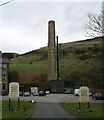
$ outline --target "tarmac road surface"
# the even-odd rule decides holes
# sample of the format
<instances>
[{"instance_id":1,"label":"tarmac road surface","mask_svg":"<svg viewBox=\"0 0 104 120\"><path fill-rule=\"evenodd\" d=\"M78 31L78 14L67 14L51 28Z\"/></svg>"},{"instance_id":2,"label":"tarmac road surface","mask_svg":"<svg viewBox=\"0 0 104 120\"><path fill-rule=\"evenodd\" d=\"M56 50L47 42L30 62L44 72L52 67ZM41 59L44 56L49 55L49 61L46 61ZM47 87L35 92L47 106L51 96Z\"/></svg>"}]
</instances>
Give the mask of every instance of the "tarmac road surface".
<instances>
[{"instance_id":1,"label":"tarmac road surface","mask_svg":"<svg viewBox=\"0 0 104 120\"><path fill-rule=\"evenodd\" d=\"M74 102L78 103L79 99L79 97L74 95L75 94L48 94L50 95L43 96L39 97L41 96L27 96L29 97L20 96L20 100L24 100L28 101L33 100L36 102L40 102L44 103L42 102L47 103L55 103L70 102ZM90 103L93 103L91 102L96 103L97 102L98 103L102 103L102 100L92 100L91 96L90 99ZM1 95L0 100L7 100L10 98L7 96L2 96Z\"/></svg>"},{"instance_id":2,"label":"tarmac road surface","mask_svg":"<svg viewBox=\"0 0 104 120\"><path fill-rule=\"evenodd\" d=\"M31 117L32 118L78 118L77 120L81 120L80 119L74 115L70 113L68 113L65 109L64 111L64 107L63 109L59 103L39 103L39 101L36 105L36 107Z\"/></svg>"}]
</instances>

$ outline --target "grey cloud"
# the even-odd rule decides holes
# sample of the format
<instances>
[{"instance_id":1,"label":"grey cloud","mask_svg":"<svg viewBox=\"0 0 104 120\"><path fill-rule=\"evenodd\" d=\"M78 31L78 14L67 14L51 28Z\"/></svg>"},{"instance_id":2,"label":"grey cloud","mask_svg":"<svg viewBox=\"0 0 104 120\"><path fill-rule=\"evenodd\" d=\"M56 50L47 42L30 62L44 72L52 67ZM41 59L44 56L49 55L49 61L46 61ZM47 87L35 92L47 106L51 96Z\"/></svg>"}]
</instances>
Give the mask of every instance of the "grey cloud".
<instances>
[{"instance_id":1,"label":"grey cloud","mask_svg":"<svg viewBox=\"0 0 104 120\"><path fill-rule=\"evenodd\" d=\"M48 21L52 19L55 20L56 24L56 33L59 37L61 42L63 42L70 41L72 38L73 40L78 38L83 37L82 26L85 21L86 21L87 13L88 12L92 10L93 11L99 11L100 6L96 5L95 5L98 10L97 10L93 8L91 10L92 5L90 2L90 4L86 6L86 4L82 3L69 3L71 2L63 3L65 2L61 3L44 3L46 2L40 3L36 2L38 3L32 2L34 3L28 2L13 2L13 3L9 5L2 8L2 25L0 22L0 29L2 33L2 35L0 35L0 44L2 39L3 40L2 42L3 46L2 49L5 51L13 50L18 52L22 52L22 53L30 50L39 48L40 47L46 46L48 41L47 39L48 25ZM9 30L11 32L10 33L7 31L5 30ZM5 43L4 45L4 41L5 39ZM25 48L23 46L24 44ZM94 8L94 3L93 6ZM4 33L3 31L4 28ZM13 36L12 34L13 32ZM0 48L1 49L1 45Z\"/></svg>"},{"instance_id":2,"label":"grey cloud","mask_svg":"<svg viewBox=\"0 0 104 120\"><path fill-rule=\"evenodd\" d=\"M82 3L70 3L68 7L66 9L64 13L64 21L66 24L65 31L70 32L68 33L72 33L75 32L80 31L82 30L84 25L87 20L87 14L91 12L96 12L96 8L98 9L98 13L100 13L101 5L101 3L92 3L90 2L86 3L80 2Z\"/></svg>"}]
</instances>

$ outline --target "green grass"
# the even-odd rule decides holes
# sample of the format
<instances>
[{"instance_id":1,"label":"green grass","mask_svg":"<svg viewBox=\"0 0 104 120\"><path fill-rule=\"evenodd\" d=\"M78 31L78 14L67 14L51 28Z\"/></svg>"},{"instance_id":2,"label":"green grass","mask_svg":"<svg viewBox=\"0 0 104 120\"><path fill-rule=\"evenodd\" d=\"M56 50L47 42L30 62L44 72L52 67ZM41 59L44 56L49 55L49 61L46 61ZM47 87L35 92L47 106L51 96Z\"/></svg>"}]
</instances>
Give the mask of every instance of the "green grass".
<instances>
[{"instance_id":1,"label":"green grass","mask_svg":"<svg viewBox=\"0 0 104 120\"><path fill-rule=\"evenodd\" d=\"M2 101L0 99L0 120L2 117Z\"/></svg>"},{"instance_id":2,"label":"green grass","mask_svg":"<svg viewBox=\"0 0 104 120\"><path fill-rule=\"evenodd\" d=\"M87 104L86 106L83 102L83 105L81 102L81 110L79 110L79 104L77 103L62 103L62 105L67 111L72 113L81 118L89 118L87 119L92 118L96 118L96 119L100 118L98 119L103 118L103 114L102 105L103 107L102 103L90 103L90 107L88 110L87 106Z\"/></svg>"},{"instance_id":3,"label":"green grass","mask_svg":"<svg viewBox=\"0 0 104 120\"><path fill-rule=\"evenodd\" d=\"M15 118L19 118L20 119L25 118L29 118L31 115L33 111L34 106L35 108L35 103L34 103L27 101L20 101L20 109L18 109L18 105L17 101L12 101L11 104L11 108L9 111L9 102L7 101L3 101L2 106L2 115L3 119L9 118L13 118L11 119Z\"/></svg>"},{"instance_id":4,"label":"green grass","mask_svg":"<svg viewBox=\"0 0 104 120\"><path fill-rule=\"evenodd\" d=\"M16 71L20 73L24 73L38 71L45 71L47 68L47 61L43 60L44 61L38 61L31 63L33 64L25 63L16 63L10 64L10 71Z\"/></svg>"}]
</instances>

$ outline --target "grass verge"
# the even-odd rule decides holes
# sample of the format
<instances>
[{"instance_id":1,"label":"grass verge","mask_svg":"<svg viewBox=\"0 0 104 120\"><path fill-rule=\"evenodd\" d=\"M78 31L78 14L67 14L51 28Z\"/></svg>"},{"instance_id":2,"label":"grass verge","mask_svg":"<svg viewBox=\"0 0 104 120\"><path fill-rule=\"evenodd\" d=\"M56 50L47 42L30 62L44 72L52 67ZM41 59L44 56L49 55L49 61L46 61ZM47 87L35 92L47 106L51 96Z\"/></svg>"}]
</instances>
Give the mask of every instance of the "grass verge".
<instances>
[{"instance_id":1,"label":"grass verge","mask_svg":"<svg viewBox=\"0 0 104 120\"><path fill-rule=\"evenodd\" d=\"M88 109L86 104L82 103L81 104L81 108L79 111L79 107L78 103L62 103L62 105L64 108L65 109L69 112L70 112L81 118L85 118L89 120L91 118L98 119L102 120L100 119L103 119L104 115L103 117L103 103L90 103L90 108Z\"/></svg>"},{"instance_id":2,"label":"grass verge","mask_svg":"<svg viewBox=\"0 0 104 120\"><path fill-rule=\"evenodd\" d=\"M9 102L7 101L3 101L2 104L2 116L3 120L9 118L13 119L17 118L21 119L30 118L32 113L35 106L35 103L34 103L27 101L20 101L20 109L18 109L18 105L17 101L13 101L15 100L11 101L11 108L9 111Z\"/></svg>"}]
</instances>

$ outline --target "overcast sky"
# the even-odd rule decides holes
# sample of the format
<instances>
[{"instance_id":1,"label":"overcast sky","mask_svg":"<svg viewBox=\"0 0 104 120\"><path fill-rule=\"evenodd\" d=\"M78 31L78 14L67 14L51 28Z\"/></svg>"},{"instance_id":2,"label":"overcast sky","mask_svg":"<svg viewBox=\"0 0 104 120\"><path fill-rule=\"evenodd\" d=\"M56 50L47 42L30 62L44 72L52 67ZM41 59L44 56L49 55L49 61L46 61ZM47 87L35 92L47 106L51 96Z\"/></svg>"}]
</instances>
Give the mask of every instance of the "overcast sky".
<instances>
[{"instance_id":1,"label":"overcast sky","mask_svg":"<svg viewBox=\"0 0 104 120\"><path fill-rule=\"evenodd\" d=\"M56 0L53 0L49 2L49 0L14 0L14 1L10 3L0 7L0 50L3 52L12 52L23 53L40 48L41 47L47 46L48 40L48 22L49 20L53 20L55 21L56 29L56 33L59 37L59 43L63 43L68 42L85 39L89 39L85 37L84 26L87 21L88 21L87 14L90 13L99 14L102 8L102 0L93 0L89 2L85 0L81 0L77 2L73 0L73 2L69 0L57 0L58 1L56 2L52 2ZM0 4L1 4L10 0L0 0Z\"/></svg>"}]
</instances>

